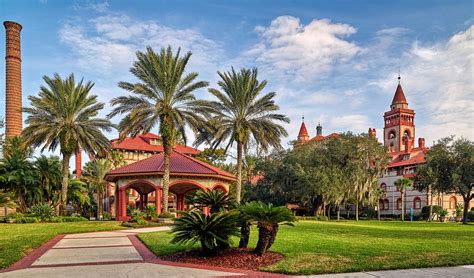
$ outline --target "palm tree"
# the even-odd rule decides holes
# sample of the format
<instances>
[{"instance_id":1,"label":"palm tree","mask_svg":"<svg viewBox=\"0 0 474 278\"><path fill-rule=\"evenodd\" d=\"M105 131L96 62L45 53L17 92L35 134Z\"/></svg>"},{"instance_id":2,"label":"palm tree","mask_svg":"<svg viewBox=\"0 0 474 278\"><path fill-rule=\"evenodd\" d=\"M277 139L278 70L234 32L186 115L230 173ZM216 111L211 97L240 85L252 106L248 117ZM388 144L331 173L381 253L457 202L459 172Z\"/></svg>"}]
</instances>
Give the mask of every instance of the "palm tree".
<instances>
[{"instance_id":1,"label":"palm tree","mask_svg":"<svg viewBox=\"0 0 474 278\"><path fill-rule=\"evenodd\" d=\"M279 224L284 223L282 224L290 225L295 221L295 217L291 211L284 206L278 207L273 206L271 203L267 204L260 202L252 202L241 206L239 210L249 218L257 223L259 238L254 252L261 256L274 244L279 227Z\"/></svg>"},{"instance_id":2,"label":"palm tree","mask_svg":"<svg viewBox=\"0 0 474 278\"><path fill-rule=\"evenodd\" d=\"M71 156L79 149L85 150L87 154L94 155L111 144L101 131L111 131L112 125L109 120L98 117L99 111L103 109L104 104L97 101L97 96L89 94L94 84L89 81L85 83L81 79L77 84L73 74L63 79L56 73L53 78L46 76L42 77L47 86L41 86L38 96L30 96L31 107L22 109L29 115L25 121L28 126L22 131L27 144L37 147L43 145L42 151L47 148L53 152L58 146L62 155L61 209L61 213L65 214L67 203L67 194L69 178L69 164Z\"/></svg>"},{"instance_id":3,"label":"palm tree","mask_svg":"<svg viewBox=\"0 0 474 278\"><path fill-rule=\"evenodd\" d=\"M102 219L104 194L106 187L108 183L105 179L105 175L113 168L112 162L110 160L103 158L98 158L85 164L85 170L83 174L83 179L96 194L97 198L97 219Z\"/></svg>"},{"instance_id":4,"label":"palm tree","mask_svg":"<svg viewBox=\"0 0 474 278\"><path fill-rule=\"evenodd\" d=\"M265 94L261 94L267 84L266 80L259 82L257 78L258 69L242 69L237 73L232 67L231 71L226 73L218 72L221 79L218 83L222 91L212 88L208 91L219 100L207 103L213 115L208 122L208 129L201 132L194 144L198 145L205 142L210 143L213 148L217 148L222 143L228 141L225 151L236 142L237 146L237 170L236 193L236 201L240 204L241 196L243 152L249 141L252 137L258 146L261 146L264 151L271 147L281 148L280 137L287 136L286 130L274 121L280 122L289 123L289 119L284 115L276 113L279 109L273 99L276 92L272 92Z\"/></svg>"},{"instance_id":5,"label":"palm tree","mask_svg":"<svg viewBox=\"0 0 474 278\"><path fill-rule=\"evenodd\" d=\"M47 202L51 205L57 207L58 203L53 202L54 196L57 195L60 190L61 180L62 176L61 167L61 163L59 157L55 156L47 157L42 155L34 161L34 167L36 172L37 180L43 192L43 202Z\"/></svg>"},{"instance_id":6,"label":"palm tree","mask_svg":"<svg viewBox=\"0 0 474 278\"><path fill-rule=\"evenodd\" d=\"M4 192L0 191L0 207L4 207L4 216L6 217L8 212L8 208L16 208L17 206L17 205L13 199L13 197L11 193Z\"/></svg>"},{"instance_id":7,"label":"palm tree","mask_svg":"<svg viewBox=\"0 0 474 278\"><path fill-rule=\"evenodd\" d=\"M409 179L403 178L401 178L397 180L394 183L397 188L398 192L399 190L401 194L402 210L402 221L404 221L405 215L405 190L413 184L413 181Z\"/></svg>"},{"instance_id":8,"label":"palm tree","mask_svg":"<svg viewBox=\"0 0 474 278\"><path fill-rule=\"evenodd\" d=\"M233 203L233 199L229 195L224 192L220 190L213 190L209 191L199 190L193 194L188 197L191 204L200 206L205 207L209 207L211 213L216 213L222 210L229 208Z\"/></svg>"},{"instance_id":9,"label":"palm tree","mask_svg":"<svg viewBox=\"0 0 474 278\"><path fill-rule=\"evenodd\" d=\"M111 103L115 107L108 117L113 117L119 114L128 114L119 122L119 128L124 135L135 136L139 134L148 132L157 125L159 126L159 133L162 137L164 153L164 166L162 207L164 211L168 211L169 178L170 174L170 160L172 149L179 136L185 140L185 127L189 126L195 133L205 121L203 116L207 115L206 108L203 101L197 100L192 92L196 90L207 86L208 82L196 80L198 73L193 72L185 74L186 66L191 56L191 52L187 52L184 56L180 57L180 48L174 56L170 46L166 49L162 48L160 53L157 53L149 46L145 52L137 51L137 60L130 69L131 73L139 80L137 83L119 82L118 86L123 89L132 93L131 95L114 98Z\"/></svg>"}]
</instances>

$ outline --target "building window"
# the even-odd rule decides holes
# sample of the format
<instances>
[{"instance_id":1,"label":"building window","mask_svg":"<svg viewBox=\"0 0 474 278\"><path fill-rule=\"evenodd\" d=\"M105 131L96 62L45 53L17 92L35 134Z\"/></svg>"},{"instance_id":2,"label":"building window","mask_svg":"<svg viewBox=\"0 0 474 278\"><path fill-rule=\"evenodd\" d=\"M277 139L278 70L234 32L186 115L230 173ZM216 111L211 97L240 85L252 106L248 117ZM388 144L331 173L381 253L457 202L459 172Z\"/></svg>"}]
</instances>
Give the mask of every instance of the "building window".
<instances>
[{"instance_id":1,"label":"building window","mask_svg":"<svg viewBox=\"0 0 474 278\"><path fill-rule=\"evenodd\" d=\"M397 210L401 210L402 208L402 202L401 198L398 198L396 202L396 206Z\"/></svg>"},{"instance_id":2,"label":"building window","mask_svg":"<svg viewBox=\"0 0 474 278\"><path fill-rule=\"evenodd\" d=\"M449 209L455 209L457 206L457 201L456 197L452 196L451 196L449 200Z\"/></svg>"},{"instance_id":3,"label":"building window","mask_svg":"<svg viewBox=\"0 0 474 278\"><path fill-rule=\"evenodd\" d=\"M404 137L406 137L410 138L410 134L409 130L405 130L404 133Z\"/></svg>"},{"instance_id":4,"label":"building window","mask_svg":"<svg viewBox=\"0 0 474 278\"><path fill-rule=\"evenodd\" d=\"M420 209L421 207L421 199L419 197L415 197L413 201L413 208L416 209Z\"/></svg>"},{"instance_id":5,"label":"building window","mask_svg":"<svg viewBox=\"0 0 474 278\"><path fill-rule=\"evenodd\" d=\"M384 201L384 208L385 210L389 210L389 201L390 200L386 199Z\"/></svg>"},{"instance_id":6,"label":"building window","mask_svg":"<svg viewBox=\"0 0 474 278\"><path fill-rule=\"evenodd\" d=\"M389 134L389 139L392 139L396 137L396 131L395 130L391 130Z\"/></svg>"},{"instance_id":7,"label":"building window","mask_svg":"<svg viewBox=\"0 0 474 278\"><path fill-rule=\"evenodd\" d=\"M387 191L387 187L385 183L382 183L380 186L383 191L386 192Z\"/></svg>"}]
</instances>

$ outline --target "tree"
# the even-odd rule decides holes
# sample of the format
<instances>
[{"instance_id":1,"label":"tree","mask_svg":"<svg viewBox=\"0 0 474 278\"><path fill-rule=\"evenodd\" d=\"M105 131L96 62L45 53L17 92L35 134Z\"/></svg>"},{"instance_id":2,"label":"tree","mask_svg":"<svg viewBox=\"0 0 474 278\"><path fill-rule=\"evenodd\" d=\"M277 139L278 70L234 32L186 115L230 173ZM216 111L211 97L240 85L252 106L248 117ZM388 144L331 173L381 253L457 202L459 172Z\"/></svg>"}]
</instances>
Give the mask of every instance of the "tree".
<instances>
[{"instance_id":1,"label":"tree","mask_svg":"<svg viewBox=\"0 0 474 278\"><path fill-rule=\"evenodd\" d=\"M93 203L88 191L87 184L81 180L77 179L70 178L69 182L68 195L68 201L76 212L80 212L83 215L91 216L91 212L93 205Z\"/></svg>"},{"instance_id":2,"label":"tree","mask_svg":"<svg viewBox=\"0 0 474 278\"><path fill-rule=\"evenodd\" d=\"M180 48L174 56L170 46L166 49L162 48L160 53L157 53L149 46L145 52L137 51L137 59L129 71L139 80L137 83L119 82L119 87L131 93L131 95L114 98L110 103L115 107L108 117L113 117L119 114L127 114L119 123L119 128L123 134L133 136L148 132L157 125L159 125L159 133L162 137L164 154L163 194L162 203L163 211L168 211L168 202L171 152L178 135L186 139L185 129L186 125L196 132L206 120L202 117L207 115L207 110L204 101L197 100L194 94L195 90L208 86L208 82L196 80L198 73L193 72L185 74L186 66L191 56L191 52L187 52L184 56L180 57Z\"/></svg>"},{"instance_id":3,"label":"tree","mask_svg":"<svg viewBox=\"0 0 474 278\"><path fill-rule=\"evenodd\" d=\"M202 161L218 167L223 164L226 160L227 159L227 155L224 149L222 148L218 148L214 149L210 148L206 148L194 157Z\"/></svg>"},{"instance_id":4,"label":"tree","mask_svg":"<svg viewBox=\"0 0 474 278\"><path fill-rule=\"evenodd\" d=\"M89 189L94 191L96 193L97 201L97 219L102 219L103 209L103 204L104 194L108 183L105 179L105 175L113 168L112 162L108 159L102 158L97 158L93 160L88 162L87 162L84 168L83 179L89 186Z\"/></svg>"},{"instance_id":5,"label":"tree","mask_svg":"<svg viewBox=\"0 0 474 278\"><path fill-rule=\"evenodd\" d=\"M400 191L401 195L402 208L402 212L401 217L402 215L402 221L404 221L405 215L405 193L408 188L413 184L413 181L409 179L405 178L401 178L397 180L396 180L394 184L397 188L398 191Z\"/></svg>"},{"instance_id":6,"label":"tree","mask_svg":"<svg viewBox=\"0 0 474 278\"><path fill-rule=\"evenodd\" d=\"M52 151L56 150L58 146L62 155L61 209L61 213L65 215L67 203L67 193L69 181L69 164L71 156L79 149L83 149L89 154L94 155L111 145L109 141L101 131L111 131L112 124L108 120L98 117L99 111L103 109L104 104L97 101L97 96L90 93L93 83L80 80L77 84L73 74L63 79L56 73L53 77L44 76L43 79L46 85L41 87L38 96L28 96L32 106L23 109L28 115L25 122L28 126L22 131L26 144L36 147L43 146L42 151L47 148Z\"/></svg>"},{"instance_id":7,"label":"tree","mask_svg":"<svg viewBox=\"0 0 474 278\"><path fill-rule=\"evenodd\" d=\"M414 178L414 188L421 192L426 191L430 193L430 203L428 215L428 221L431 222L433 215L433 196L437 193L433 187L434 184L436 184L436 177L433 172L433 169L424 164L417 168L417 173Z\"/></svg>"},{"instance_id":8,"label":"tree","mask_svg":"<svg viewBox=\"0 0 474 278\"><path fill-rule=\"evenodd\" d=\"M221 144L228 141L225 148L226 152L235 142L237 145L237 170L236 193L236 200L239 204L241 200L243 151L249 140L253 137L254 141L266 151L269 147L281 148L280 138L287 135L286 129L276 122L289 123L289 119L284 115L276 113L279 109L274 100L276 93L272 92L264 94L262 92L267 84L266 80L259 82L257 78L258 70L255 68L251 70L247 69L241 69L239 73L233 69L229 72L217 72L221 79L218 83L222 91L212 88L208 91L219 100L208 102L208 106L211 111L213 116L208 120L208 129L201 132L194 144L198 145L205 142L210 142L212 148L216 148Z\"/></svg>"},{"instance_id":9,"label":"tree","mask_svg":"<svg viewBox=\"0 0 474 278\"><path fill-rule=\"evenodd\" d=\"M189 196L189 202L196 206L209 207L211 213L216 213L222 210L227 209L233 204L233 200L226 193L221 190L213 190L209 191L199 190L193 194Z\"/></svg>"},{"instance_id":10,"label":"tree","mask_svg":"<svg viewBox=\"0 0 474 278\"><path fill-rule=\"evenodd\" d=\"M285 207L276 207L270 203L266 204L262 202L252 202L240 206L240 211L253 221L257 222L258 232L258 241L254 252L261 256L271 247L275 240L279 228L279 224L284 224L291 225L295 221L295 217L290 210Z\"/></svg>"},{"instance_id":11,"label":"tree","mask_svg":"<svg viewBox=\"0 0 474 278\"><path fill-rule=\"evenodd\" d=\"M43 193L42 196L43 202L46 202L56 207L58 199L54 197L60 192L61 188L61 177L62 179L61 162L59 158L55 156L47 157L42 155L34 161L34 168L36 172L37 181Z\"/></svg>"},{"instance_id":12,"label":"tree","mask_svg":"<svg viewBox=\"0 0 474 278\"><path fill-rule=\"evenodd\" d=\"M30 160L31 159L32 151L30 148L26 147L21 137L13 137L7 139L4 150L4 155L0 163L0 189L2 189L13 194L18 201L18 210L23 213L26 213L28 207L34 204L42 202L42 192L36 181L35 171L33 164Z\"/></svg>"},{"instance_id":13,"label":"tree","mask_svg":"<svg viewBox=\"0 0 474 278\"><path fill-rule=\"evenodd\" d=\"M431 181L431 185L432 189L438 192L460 194L463 198L464 205L463 214L463 224L467 224L470 201L474 198L474 146L474 142L464 138L454 139L454 137L447 137L439 140L426 154L426 170L419 173L421 179Z\"/></svg>"}]
</instances>

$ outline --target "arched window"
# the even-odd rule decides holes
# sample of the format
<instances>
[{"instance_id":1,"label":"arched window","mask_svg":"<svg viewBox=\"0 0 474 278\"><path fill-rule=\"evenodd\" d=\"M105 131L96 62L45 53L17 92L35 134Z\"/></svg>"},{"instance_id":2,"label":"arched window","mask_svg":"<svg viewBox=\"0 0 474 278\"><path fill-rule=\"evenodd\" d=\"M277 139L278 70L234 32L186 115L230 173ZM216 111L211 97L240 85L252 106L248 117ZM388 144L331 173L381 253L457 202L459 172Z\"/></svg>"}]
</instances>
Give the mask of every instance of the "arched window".
<instances>
[{"instance_id":1,"label":"arched window","mask_svg":"<svg viewBox=\"0 0 474 278\"><path fill-rule=\"evenodd\" d=\"M380 186L383 191L386 192L387 191L387 187L385 183L382 183Z\"/></svg>"},{"instance_id":2,"label":"arched window","mask_svg":"<svg viewBox=\"0 0 474 278\"><path fill-rule=\"evenodd\" d=\"M402 208L402 202L401 198L398 198L396 202L396 206L397 210L401 210Z\"/></svg>"},{"instance_id":3,"label":"arched window","mask_svg":"<svg viewBox=\"0 0 474 278\"><path fill-rule=\"evenodd\" d=\"M410 133L410 132L408 129L404 131L404 137L407 136L405 137L411 138Z\"/></svg>"},{"instance_id":4,"label":"arched window","mask_svg":"<svg viewBox=\"0 0 474 278\"><path fill-rule=\"evenodd\" d=\"M389 201L390 200L386 199L384 201L384 208L385 210L389 210Z\"/></svg>"},{"instance_id":5,"label":"arched window","mask_svg":"<svg viewBox=\"0 0 474 278\"><path fill-rule=\"evenodd\" d=\"M389 139L392 139L396 137L396 131L395 130L391 130L389 133Z\"/></svg>"},{"instance_id":6,"label":"arched window","mask_svg":"<svg viewBox=\"0 0 474 278\"><path fill-rule=\"evenodd\" d=\"M384 210L385 209L384 204L384 200L383 199L379 199L379 208L380 210Z\"/></svg>"},{"instance_id":7,"label":"arched window","mask_svg":"<svg viewBox=\"0 0 474 278\"><path fill-rule=\"evenodd\" d=\"M419 197L415 197L413 201L413 208L416 209L420 209L421 207L421 199Z\"/></svg>"},{"instance_id":8,"label":"arched window","mask_svg":"<svg viewBox=\"0 0 474 278\"><path fill-rule=\"evenodd\" d=\"M457 201L456 197L452 196L451 196L449 200L449 209L455 209L457 206Z\"/></svg>"}]
</instances>

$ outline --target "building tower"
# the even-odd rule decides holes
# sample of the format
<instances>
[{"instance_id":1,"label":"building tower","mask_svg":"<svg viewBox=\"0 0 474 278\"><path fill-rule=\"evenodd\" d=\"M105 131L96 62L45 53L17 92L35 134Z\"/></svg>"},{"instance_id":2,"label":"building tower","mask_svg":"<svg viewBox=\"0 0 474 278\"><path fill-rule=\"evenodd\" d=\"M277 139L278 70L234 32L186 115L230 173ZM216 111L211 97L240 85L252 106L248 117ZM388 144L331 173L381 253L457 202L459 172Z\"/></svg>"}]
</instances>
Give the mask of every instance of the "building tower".
<instances>
[{"instance_id":1,"label":"building tower","mask_svg":"<svg viewBox=\"0 0 474 278\"><path fill-rule=\"evenodd\" d=\"M302 122L298 135L297 139L298 143L302 144L303 143L307 142L309 139L309 135L306 127L304 121L304 115L302 118Z\"/></svg>"},{"instance_id":2,"label":"building tower","mask_svg":"<svg viewBox=\"0 0 474 278\"><path fill-rule=\"evenodd\" d=\"M408 108L408 103L404 94L400 81L400 75L398 78L398 85L390 107L391 110L384 113L384 145L388 148L389 152L410 152L414 146L415 134L414 118L415 114L414 110Z\"/></svg>"},{"instance_id":3,"label":"building tower","mask_svg":"<svg viewBox=\"0 0 474 278\"><path fill-rule=\"evenodd\" d=\"M316 136L322 136L322 127L320 123L319 122L316 128Z\"/></svg>"},{"instance_id":4,"label":"building tower","mask_svg":"<svg viewBox=\"0 0 474 278\"><path fill-rule=\"evenodd\" d=\"M6 93L5 97L6 101L5 115L6 137L12 137L21 135L22 129L22 93L21 70L21 57L20 34L22 27L20 24L10 21L5 21L4 24L6 31L6 54L5 58L6 62Z\"/></svg>"}]
</instances>

